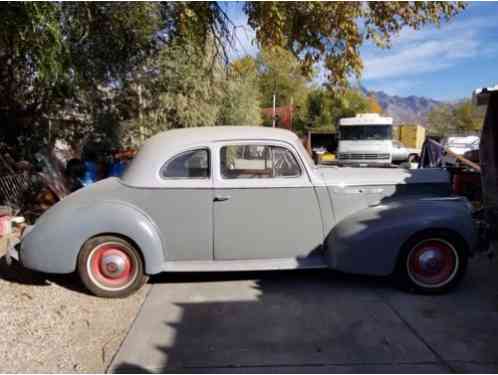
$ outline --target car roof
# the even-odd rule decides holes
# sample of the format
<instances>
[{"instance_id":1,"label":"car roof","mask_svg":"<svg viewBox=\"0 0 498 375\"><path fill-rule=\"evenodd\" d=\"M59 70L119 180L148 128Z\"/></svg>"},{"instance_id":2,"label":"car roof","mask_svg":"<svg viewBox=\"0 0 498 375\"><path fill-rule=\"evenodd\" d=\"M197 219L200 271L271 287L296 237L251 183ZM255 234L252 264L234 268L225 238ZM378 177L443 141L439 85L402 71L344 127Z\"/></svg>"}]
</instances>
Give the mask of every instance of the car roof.
<instances>
[{"instance_id":1,"label":"car roof","mask_svg":"<svg viewBox=\"0 0 498 375\"><path fill-rule=\"evenodd\" d=\"M280 140L293 143L297 138L296 134L290 131L283 129L258 126L214 126L212 127L202 127L175 129L162 132L149 139L144 145L144 147L176 148L203 143L230 140L246 140L259 139Z\"/></svg>"},{"instance_id":2,"label":"car roof","mask_svg":"<svg viewBox=\"0 0 498 375\"><path fill-rule=\"evenodd\" d=\"M272 128L260 126L215 126L213 127L200 127L169 130L155 135L145 142L134 159L121 178L124 183L131 186L154 186L155 175L164 163L172 157L193 147L197 147L208 146L211 142L224 141L258 140L281 141L294 145L300 140L296 134L288 130L276 128Z\"/></svg>"}]
</instances>

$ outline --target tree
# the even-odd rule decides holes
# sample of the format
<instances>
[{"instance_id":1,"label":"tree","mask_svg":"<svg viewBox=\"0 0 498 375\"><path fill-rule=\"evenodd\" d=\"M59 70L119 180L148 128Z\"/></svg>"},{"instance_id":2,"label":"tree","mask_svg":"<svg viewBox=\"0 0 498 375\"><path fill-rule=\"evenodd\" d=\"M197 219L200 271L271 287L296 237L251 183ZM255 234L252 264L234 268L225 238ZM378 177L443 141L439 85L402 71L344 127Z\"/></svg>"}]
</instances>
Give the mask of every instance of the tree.
<instances>
[{"instance_id":1,"label":"tree","mask_svg":"<svg viewBox=\"0 0 498 375\"><path fill-rule=\"evenodd\" d=\"M183 43L173 43L161 49L157 57L153 57L137 70L132 77L124 81L118 102L126 118L123 129L124 142L136 145L157 132L173 128L207 126L213 126L217 124L224 95L225 72L219 62L212 64L211 56L193 45Z\"/></svg>"},{"instance_id":2,"label":"tree","mask_svg":"<svg viewBox=\"0 0 498 375\"><path fill-rule=\"evenodd\" d=\"M162 48L191 44L195 49L209 49L210 67L228 64L227 48L232 42L235 26L218 2L111 3L65 2L41 3L22 2L1 4L0 36L0 120L4 127L0 140L12 144L37 132L37 142L48 142L48 128L55 129L76 139L85 132L90 132L99 124L103 127L115 126L130 113L113 102L125 92L133 93L126 82L132 77L137 80L137 68L157 57L166 66ZM267 67L274 66L272 74L266 74L266 83L260 85L263 105L267 105L268 92L273 92L272 77L281 70L298 81L280 85L278 93L288 91L278 100L297 107L296 119L301 123L305 122L306 79L296 73L300 69L309 79L313 64L321 60L329 71L329 85L331 89L346 87L350 76L361 74L360 47L365 40L372 40L381 47L388 46L391 38L405 26L417 29L428 23L436 24L455 15L465 7L460 3L438 2L378 2L358 3L298 2L294 3L272 2L246 2L243 9L268 60ZM175 112L182 115L175 120L163 110L162 115L167 117L169 126L200 124L192 100L208 92L207 85L194 86L195 96L168 96L164 88L162 98L165 108L185 109ZM206 108L206 125L218 114L215 106ZM172 90L182 91L182 83L173 83ZM216 69L207 69L208 76L217 76Z\"/></svg>"},{"instance_id":3,"label":"tree","mask_svg":"<svg viewBox=\"0 0 498 375\"><path fill-rule=\"evenodd\" d=\"M53 123L55 129L63 129L67 121L58 121L72 113L78 113L75 117L96 120L96 109L103 86L117 81L152 51L155 33L160 27L160 7L156 4L143 3L136 6L119 4L111 6L104 3L36 3L10 3L1 5L0 32L0 89L2 93L0 100L0 119L4 127L0 140L12 145L19 141L19 137L28 138L36 133L41 135L34 137L37 143L48 143L48 123Z\"/></svg>"},{"instance_id":4,"label":"tree","mask_svg":"<svg viewBox=\"0 0 498 375\"><path fill-rule=\"evenodd\" d=\"M429 135L446 136L463 135L474 134L480 130L484 119L484 111L480 108L476 107L469 99L463 101L454 105L446 104L434 107L428 114L428 131Z\"/></svg>"},{"instance_id":5,"label":"tree","mask_svg":"<svg viewBox=\"0 0 498 375\"><path fill-rule=\"evenodd\" d=\"M312 127L317 128L324 127L334 129L340 118L354 116L359 113L371 112L371 100L360 91L355 89L347 89L339 93L328 90L324 88L318 88L313 90L309 97L308 104L308 113L309 123Z\"/></svg>"},{"instance_id":6,"label":"tree","mask_svg":"<svg viewBox=\"0 0 498 375\"><path fill-rule=\"evenodd\" d=\"M255 60L250 57L246 57L233 61L230 65L227 77L224 83L224 95L220 110L218 123L228 125L260 125L262 121L261 115L260 96L256 66Z\"/></svg>"},{"instance_id":7,"label":"tree","mask_svg":"<svg viewBox=\"0 0 498 375\"><path fill-rule=\"evenodd\" d=\"M437 25L455 15L465 7L464 3L438 2L269 2L246 2L244 7L250 26L255 30L258 41L264 48L278 46L291 52L303 65L306 72L311 73L313 64L322 60L329 73L329 81L333 89L337 86L345 87L351 75L360 76L363 66L359 50L365 40L370 40L380 47L389 47L392 38L404 27L418 29L424 25L432 23Z\"/></svg>"},{"instance_id":8,"label":"tree","mask_svg":"<svg viewBox=\"0 0 498 375\"><path fill-rule=\"evenodd\" d=\"M369 95L368 97L369 107L368 112L372 113L376 113L380 114L384 111L383 110L377 99L373 95Z\"/></svg>"},{"instance_id":9,"label":"tree","mask_svg":"<svg viewBox=\"0 0 498 375\"><path fill-rule=\"evenodd\" d=\"M270 49L264 49L257 55L256 62L259 79L259 84L261 95L261 102L263 107L272 107L274 93L276 98L276 106L292 106L295 108L293 120L297 127L301 127L306 123L307 111L306 104L309 91L310 78L303 75L299 62L290 52L278 47Z\"/></svg>"}]
</instances>

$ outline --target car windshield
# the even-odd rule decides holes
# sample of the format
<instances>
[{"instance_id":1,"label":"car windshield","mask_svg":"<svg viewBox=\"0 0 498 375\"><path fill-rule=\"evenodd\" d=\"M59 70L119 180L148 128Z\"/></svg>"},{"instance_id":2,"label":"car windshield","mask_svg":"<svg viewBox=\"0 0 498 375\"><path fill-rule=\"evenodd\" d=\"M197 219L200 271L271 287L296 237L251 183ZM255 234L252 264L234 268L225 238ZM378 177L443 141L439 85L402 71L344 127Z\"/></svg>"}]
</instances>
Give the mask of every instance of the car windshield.
<instances>
[{"instance_id":1,"label":"car windshield","mask_svg":"<svg viewBox=\"0 0 498 375\"><path fill-rule=\"evenodd\" d=\"M388 125L362 125L358 126L340 126L340 140L388 140L392 139L392 126Z\"/></svg>"}]
</instances>

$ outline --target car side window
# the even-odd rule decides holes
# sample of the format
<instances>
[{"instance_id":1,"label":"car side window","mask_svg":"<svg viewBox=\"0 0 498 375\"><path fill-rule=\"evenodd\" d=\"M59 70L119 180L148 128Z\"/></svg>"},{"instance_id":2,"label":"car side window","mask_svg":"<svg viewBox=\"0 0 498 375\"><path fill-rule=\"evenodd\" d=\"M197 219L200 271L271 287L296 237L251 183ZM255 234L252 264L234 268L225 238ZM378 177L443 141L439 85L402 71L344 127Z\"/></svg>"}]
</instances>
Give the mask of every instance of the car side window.
<instances>
[{"instance_id":1,"label":"car side window","mask_svg":"<svg viewBox=\"0 0 498 375\"><path fill-rule=\"evenodd\" d=\"M161 177L168 179L179 179L177 178L185 179L194 178L201 179L210 177L210 157L208 149L196 149L198 150L187 151L176 156L169 160L161 169Z\"/></svg>"},{"instance_id":2,"label":"car side window","mask_svg":"<svg viewBox=\"0 0 498 375\"><path fill-rule=\"evenodd\" d=\"M249 178L296 177L301 175L301 170L293 154L287 149L283 147L266 145L257 145L252 144L248 145L231 145L222 147L220 153L220 168L222 177L226 179Z\"/></svg>"}]
</instances>

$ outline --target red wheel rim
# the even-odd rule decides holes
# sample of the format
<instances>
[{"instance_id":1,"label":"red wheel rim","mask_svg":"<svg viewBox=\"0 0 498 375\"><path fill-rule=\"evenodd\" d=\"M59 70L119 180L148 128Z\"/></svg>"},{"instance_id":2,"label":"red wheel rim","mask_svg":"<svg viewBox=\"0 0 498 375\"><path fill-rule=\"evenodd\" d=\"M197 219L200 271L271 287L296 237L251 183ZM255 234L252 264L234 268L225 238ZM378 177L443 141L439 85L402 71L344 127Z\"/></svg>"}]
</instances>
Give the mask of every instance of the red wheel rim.
<instances>
[{"instance_id":1,"label":"red wheel rim","mask_svg":"<svg viewBox=\"0 0 498 375\"><path fill-rule=\"evenodd\" d=\"M424 241L413 248L409 255L407 263L410 276L414 281L424 286L433 287L443 285L451 280L456 273L458 261L456 252L453 246L446 241L433 239Z\"/></svg>"},{"instance_id":2,"label":"red wheel rim","mask_svg":"<svg viewBox=\"0 0 498 375\"><path fill-rule=\"evenodd\" d=\"M124 246L118 243L106 243L99 246L93 250L90 256L88 264L89 272L92 278L99 285L104 288L115 289L125 287L132 281L135 275L135 267L133 260L128 251Z\"/></svg>"}]
</instances>

